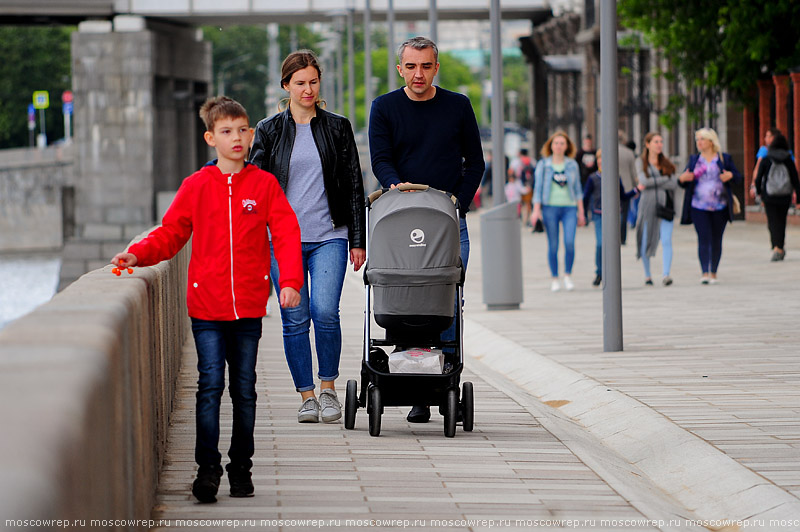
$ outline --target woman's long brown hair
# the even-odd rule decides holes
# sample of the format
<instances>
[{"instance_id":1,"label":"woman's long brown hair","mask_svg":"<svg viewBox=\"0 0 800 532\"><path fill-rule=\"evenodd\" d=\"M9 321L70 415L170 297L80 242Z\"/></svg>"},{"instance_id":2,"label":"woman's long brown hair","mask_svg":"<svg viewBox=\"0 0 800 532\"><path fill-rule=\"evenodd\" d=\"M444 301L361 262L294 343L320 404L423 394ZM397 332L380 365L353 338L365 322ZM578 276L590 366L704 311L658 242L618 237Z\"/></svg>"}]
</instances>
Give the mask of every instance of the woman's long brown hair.
<instances>
[{"instance_id":1,"label":"woman's long brown hair","mask_svg":"<svg viewBox=\"0 0 800 532\"><path fill-rule=\"evenodd\" d=\"M676 171L676 167L662 152L658 156L657 168L662 175L673 175ZM643 162L643 169L647 168L649 164L649 150L647 146L654 137L657 136L663 137L660 133L654 132L648 132L644 138L644 146L641 157Z\"/></svg>"}]
</instances>

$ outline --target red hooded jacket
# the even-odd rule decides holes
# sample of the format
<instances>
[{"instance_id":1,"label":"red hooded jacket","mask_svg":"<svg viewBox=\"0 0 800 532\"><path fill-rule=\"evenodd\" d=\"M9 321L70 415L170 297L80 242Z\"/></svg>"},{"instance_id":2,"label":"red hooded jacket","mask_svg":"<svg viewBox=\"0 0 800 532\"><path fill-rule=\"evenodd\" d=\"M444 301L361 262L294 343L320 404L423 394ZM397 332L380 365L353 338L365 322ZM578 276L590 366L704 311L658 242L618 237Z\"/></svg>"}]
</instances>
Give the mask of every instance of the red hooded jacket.
<instances>
[{"instance_id":1,"label":"red hooded jacket","mask_svg":"<svg viewBox=\"0 0 800 532\"><path fill-rule=\"evenodd\" d=\"M137 257L137 266L148 266L173 257L193 235L192 249L188 272L187 306L190 317L206 320L229 321L241 318L256 318L264 316L269 293L270 250L267 228L269 227L280 272L280 288L291 287L299 291L303 284L300 231L296 216L274 176L249 163L237 174L222 174L213 161L184 180L162 221L162 225L128 250Z\"/></svg>"}]
</instances>

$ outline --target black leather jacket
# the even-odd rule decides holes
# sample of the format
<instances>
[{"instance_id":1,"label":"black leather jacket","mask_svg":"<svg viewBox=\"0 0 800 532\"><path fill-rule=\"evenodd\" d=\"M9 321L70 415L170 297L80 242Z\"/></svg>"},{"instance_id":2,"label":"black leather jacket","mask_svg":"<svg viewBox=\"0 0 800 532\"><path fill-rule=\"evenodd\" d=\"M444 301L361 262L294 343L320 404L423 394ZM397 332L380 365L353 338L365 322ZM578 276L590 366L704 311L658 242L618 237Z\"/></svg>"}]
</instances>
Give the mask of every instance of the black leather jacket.
<instances>
[{"instance_id":1,"label":"black leather jacket","mask_svg":"<svg viewBox=\"0 0 800 532\"><path fill-rule=\"evenodd\" d=\"M311 121L312 134L320 156L324 182L330 213L335 227L347 226L350 248L366 248L365 202L361 168L352 128L349 122L345 117L317 108L316 115ZM256 128L254 142L250 156L252 163L276 176L281 187L285 192L289 177L289 164L296 132L295 122L288 108L284 111L260 121Z\"/></svg>"}]
</instances>

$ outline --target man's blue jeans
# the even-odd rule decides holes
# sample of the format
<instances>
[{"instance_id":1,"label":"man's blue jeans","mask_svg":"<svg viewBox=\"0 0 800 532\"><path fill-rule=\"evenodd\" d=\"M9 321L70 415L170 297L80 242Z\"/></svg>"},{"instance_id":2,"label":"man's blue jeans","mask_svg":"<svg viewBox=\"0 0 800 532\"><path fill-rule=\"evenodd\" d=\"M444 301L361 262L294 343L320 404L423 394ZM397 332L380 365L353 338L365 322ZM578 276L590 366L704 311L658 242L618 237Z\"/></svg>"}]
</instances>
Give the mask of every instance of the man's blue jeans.
<instances>
[{"instance_id":1,"label":"man's blue jeans","mask_svg":"<svg viewBox=\"0 0 800 532\"><path fill-rule=\"evenodd\" d=\"M466 273L470 250L470 244L466 220L465 218L460 218L459 222L460 234L460 254L464 273ZM456 339L456 322L458 314L457 305L460 303L456 300L455 305L455 312L453 322L441 335L441 341L452 341ZM453 351L447 348L446 352L451 352ZM463 299L461 302L463 308Z\"/></svg>"},{"instance_id":2,"label":"man's blue jeans","mask_svg":"<svg viewBox=\"0 0 800 532\"><path fill-rule=\"evenodd\" d=\"M285 355L297 392L312 391L315 387L313 378L310 336L310 325L313 320L317 354L319 377L321 381L334 381L339 375L339 365L342 341L339 312L339 306L348 259L348 241L344 239L334 239L321 242L302 243L302 255L305 281L300 291L301 303L295 308L281 309ZM278 265L272 254L271 275L276 291L280 293Z\"/></svg>"},{"instance_id":3,"label":"man's blue jeans","mask_svg":"<svg viewBox=\"0 0 800 532\"><path fill-rule=\"evenodd\" d=\"M558 206L542 205L542 217L548 240L548 261L552 277L558 277L559 223L563 224L565 253L564 264L564 274L570 275L574 263L575 241L577 222L577 207L571 206Z\"/></svg>"},{"instance_id":4,"label":"man's blue jeans","mask_svg":"<svg viewBox=\"0 0 800 532\"><path fill-rule=\"evenodd\" d=\"M192 318L192 330L197 350L199 379L196 397L196 436L195 459L199 466L213 466L221 464L221 455L218 449L220 429L219 422L220 403L225 384L225 368L227 360L229 378L229 391L233 405L233 422L231 443L228 454L232 464L251 469L254 450L254 433L256 402L256 365L258 345L262 332L262 318L244 318L233 321L209 321Z\"/></svg>"}]
</instances>

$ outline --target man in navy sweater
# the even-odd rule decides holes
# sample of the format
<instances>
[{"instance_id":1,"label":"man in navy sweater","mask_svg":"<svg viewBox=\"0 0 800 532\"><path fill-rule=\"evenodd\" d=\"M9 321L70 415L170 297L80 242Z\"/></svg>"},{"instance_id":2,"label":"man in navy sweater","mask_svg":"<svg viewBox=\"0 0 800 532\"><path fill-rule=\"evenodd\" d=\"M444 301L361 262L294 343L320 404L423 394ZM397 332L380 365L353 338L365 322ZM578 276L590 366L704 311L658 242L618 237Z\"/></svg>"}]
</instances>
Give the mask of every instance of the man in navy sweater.
<instances>
[{"instance_id":1,"label":"man in navy sweater","mask_svg":"<svg viewBox=\"0 0 800 532\"><path fill-rule=\"evenodd\" d=\"M391 187L404 182L425 184L452 193L458 198L460 206L461 260L466 270L469 253L469 238L464 217L480 184L484 168L483 154L477 122L469 98L433 85L433 80L439 69L437 45L432 41L421 36L404 41L398 48L398 72L404 78L406 86L381 96L374 100L370 114L369 137L372 171L383 187ZM429 406L414 406L408 416L409 422L427 422L431 416ZM455 323L442 336L447 339L455 339Z\"/></svg>"}]
</instances>

